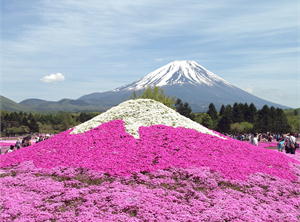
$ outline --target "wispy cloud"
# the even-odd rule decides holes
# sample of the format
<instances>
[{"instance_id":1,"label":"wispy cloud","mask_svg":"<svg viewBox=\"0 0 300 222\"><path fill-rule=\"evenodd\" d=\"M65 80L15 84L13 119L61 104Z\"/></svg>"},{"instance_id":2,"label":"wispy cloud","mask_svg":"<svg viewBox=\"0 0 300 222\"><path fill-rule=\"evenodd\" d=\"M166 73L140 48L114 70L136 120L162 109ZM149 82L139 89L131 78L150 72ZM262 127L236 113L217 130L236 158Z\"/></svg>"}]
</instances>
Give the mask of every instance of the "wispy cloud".
<instances>
[{"instance_id":1,"label":"wispy cloud","mask_svg":"<svg viewBox=\"0 0 300 222\"><path fill-rule=\"evenodd\" d=\"M65 76L61 73L54 73L56 74L51 74L47 75L40 79L42 82L49 83L60 82L65 80Z\"/></svg>"}]
</instances>

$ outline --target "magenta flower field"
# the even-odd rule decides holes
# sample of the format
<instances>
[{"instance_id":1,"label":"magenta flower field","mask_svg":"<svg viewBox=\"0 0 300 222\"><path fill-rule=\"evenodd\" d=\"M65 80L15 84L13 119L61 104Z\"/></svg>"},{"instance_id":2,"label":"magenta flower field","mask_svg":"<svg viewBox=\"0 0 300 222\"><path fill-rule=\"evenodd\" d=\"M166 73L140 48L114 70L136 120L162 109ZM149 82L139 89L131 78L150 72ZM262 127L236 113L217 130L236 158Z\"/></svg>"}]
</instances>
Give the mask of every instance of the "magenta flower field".
<instances>
[{"instance_id":1,"label":"magenta flower field","mask_svg":"<svg viewBox=\"0 0 300 222\"><path fill-rule=\"evenodd\" d=\"M14 140L13 142L9 141L0 141L0 147L6 147L11 145L15 145L16 142Z\"/></svg>"},{"instance_id":2,"label":"magenta flower field","mask_svg":"<svg viewBox=\"0 0 300 222\"><path fill-rule=\"evenodd\" d=\"M300 162L282 153L231 139L224 139L185 128L177 128L161 125L139 128L140 138L136 139L125 131L124 122L120 120L112 120L82 134L70 134L70 130L61 133L43 142L0 156L0 221L280 221L295 222L300 220Z\"/></svg>"}]
</instances>

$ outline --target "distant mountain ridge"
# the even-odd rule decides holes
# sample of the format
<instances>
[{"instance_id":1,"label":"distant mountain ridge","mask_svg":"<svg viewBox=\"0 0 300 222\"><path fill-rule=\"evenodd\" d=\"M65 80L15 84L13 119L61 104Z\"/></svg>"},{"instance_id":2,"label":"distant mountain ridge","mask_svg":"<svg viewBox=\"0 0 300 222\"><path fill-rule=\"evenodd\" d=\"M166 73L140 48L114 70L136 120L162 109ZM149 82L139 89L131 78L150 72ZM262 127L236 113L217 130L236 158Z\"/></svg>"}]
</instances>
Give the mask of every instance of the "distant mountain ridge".
<instances>
[{"instance_id":1,"label":"distant mountain ridge","mask_svg":"<svg viewBox=\"0 0 300 222\"><path fill-rule=\"evenodd\" d=\"M87 112L91 111L100 112L105 110L105 107L104 107L100 105L93 105L86 102L85 101L68 99L64 99L57 101L49 101L38 99L28 99L23 101L19 103L29 109L36 111L50 111L48 112L55 111L78 112L82 112L87 111Z\"/></svg>"},{"instance_id":2,"label":"distant mountain ridge","mask_svg":"<svg viewBox=\"0 0 300 222\"><path fill-rule=\"evenodd\" d=\"M282 108L284 109L288 107L265 100L255 96L233 85L217 75L213 73L194 61L182 60L184 61L174 61L151 72L139 80L111 91L89 94L78 98L89 103L100 103L107 106L112 106L124 101L126 97L130 97L134 91L137 93L141 93L145 88L149 87L158 86L162 88L167 95L179 98L190 104L194 112L202 112L207 110L209 103L214 103L218 109L223 104L232 104L236 102L241 103L254 103L259 108L266 104L267 105Z\"/></svg>"},{"instance_id":3,"label":"distant mountain ridge","mask_svg":"<svg viewBox=\"0 0 300 222\"><path fill-rule=\"evenodd\" d=\"M101 112L107 109L101 106L92 105L80 100L63 99L59 101L48 101L40 99L27 99L19 103L15 102L14 101L3 96L0 96L0 110L16 112L55 112L59 111L72 112L92 112L90 111Z\"/></svg>"},{"instance_id":4,"label":"distant mountain ridge","mask_svg":"<svg viewBox=\"0 0 300 222\"><path fill-rule=\"evenodd\" d=\"M31 109L37 111L68 111L72 112L81 111L104 111L130 98L134 91L139 94L148 87L152 87L157 86L162 88L167 95L178 98L190 104L194 112L202 112L207 110L209 104L213 102L218 109L222 104L245 103L254 103L258 109L265 105L272 106L285 109L289 107L278 104L262 99L247 92L239 88L228 82L219 76L213 73L194 61L183 60L169 63L151 72L139 80L129 84L122 86L110 91L102 92L97 92L82 96L76 100L68 99L64 99L55 102L37 99L28 99L18 103L27 109Z\"/></svg>"},{"instance_id":5,"label":"distant mountain ridge","mask_svg":"<svg viewBox=\"0 0 300 222\"><path fill-rule=\"evenodd\" d=\"M6 97L0 95L0 110L11 111L21 112L21 111L25 112L26 111L30 111L30 109L29 108L17 103L10 99L9 99Z\"/></svg>"}]
</instances>

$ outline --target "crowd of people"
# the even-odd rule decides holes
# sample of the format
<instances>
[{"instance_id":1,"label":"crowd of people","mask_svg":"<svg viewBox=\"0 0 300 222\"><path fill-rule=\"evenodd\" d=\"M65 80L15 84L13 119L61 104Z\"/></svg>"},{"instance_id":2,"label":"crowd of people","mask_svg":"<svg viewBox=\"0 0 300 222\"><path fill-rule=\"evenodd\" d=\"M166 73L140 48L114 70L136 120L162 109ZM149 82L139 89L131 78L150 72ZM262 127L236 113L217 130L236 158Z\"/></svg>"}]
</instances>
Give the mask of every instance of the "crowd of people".
<instances>
[{"instance_id":1,"label":"crowd of people","mask_svg":"<svg viewBox=\"0 0 300 222\"><path fill-rule=\"evenodd\" d=\"M295 153L297 148L299 148L299 144L297 143L297 139L299 136L299 134L287 133L289 134L282 134L262 133L256 133L252 134L248 134L228 135L231 137L238 140L244 141L248 141L253 145L257 146L261 142L267 142L271 143L272 142L276 142L277 144L277 148L279 152L283 152L284 149L286 153L296 154Z\"/></svg>"},{"instance_id":2,"label":"crowd of people","mask_svg":"<svg viewBox=\"0 0 300 222\"><path fill-rule=\"evenodd\" d=\"M295 153L297 148L299 148L299 144L297 143L295 135L291 134L287 134L283 139L282 137L278 143L277 142L277 147L279 152L283 152L283 148L284 149L286 153L296 154Z\"/></svg>"},{"instance_id":3,"label":"crowd of people","mask_svg":"<svg viewBox=\"0 0 300 222\"><path fill-rule=\"evenodd\" d=\"M18 138L15 144L16 145L10 145L9 149L7 149L5 153L14 152L12 151L17 150L23 147L27 147L32 145L32 144L41 142L51 137L51 135L49 134L44 134L46 135L40 134L38 135L29 135L22 138Z\"/></svg>"}]
</instances>

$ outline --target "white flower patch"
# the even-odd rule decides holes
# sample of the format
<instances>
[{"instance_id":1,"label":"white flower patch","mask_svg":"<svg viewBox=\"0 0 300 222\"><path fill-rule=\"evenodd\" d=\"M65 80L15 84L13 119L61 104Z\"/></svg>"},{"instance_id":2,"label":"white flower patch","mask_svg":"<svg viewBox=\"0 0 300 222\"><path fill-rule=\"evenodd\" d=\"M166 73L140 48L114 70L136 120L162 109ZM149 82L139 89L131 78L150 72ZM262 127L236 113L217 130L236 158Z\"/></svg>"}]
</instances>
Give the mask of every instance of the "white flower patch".
<instances>
[{"instance_id":1,"label":"white flower patch","mask_svg":"<svg viewBox=\"0 0 300 222\"><path fill-rule=\"evenodd\" d=\"M103 123L108 122L114 120L123 120L125 123L125 127L127 132L136 138L139 138L138 130L140 126L163 125L174 127L183 127L187 128L194 129L202 133L207 133L219 137L221 137L212 131L198 123L191 120L181 115L174 110L166 106L159 102L149 99L137 99L135 100L129 100L122 103L97 116L90 120L75 127L71 133L73 134L82 133L91 129L95 128Z\"/></svg>"}]
</instances>

